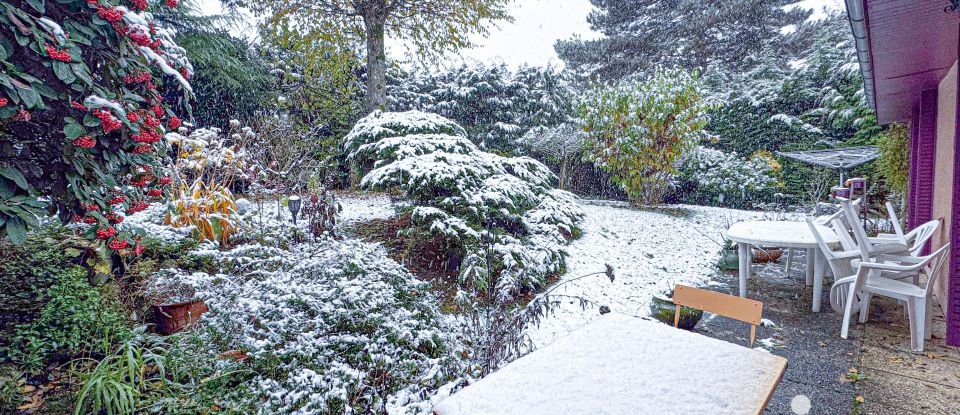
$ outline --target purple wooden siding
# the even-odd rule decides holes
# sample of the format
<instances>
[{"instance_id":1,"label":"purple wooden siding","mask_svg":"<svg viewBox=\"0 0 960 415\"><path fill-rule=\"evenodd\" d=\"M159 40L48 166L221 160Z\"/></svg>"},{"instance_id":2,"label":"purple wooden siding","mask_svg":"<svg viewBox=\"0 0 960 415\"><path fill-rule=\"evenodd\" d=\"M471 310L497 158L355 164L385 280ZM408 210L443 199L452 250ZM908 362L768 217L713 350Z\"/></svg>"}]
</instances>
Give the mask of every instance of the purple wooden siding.
<instances>
[{"instance_id":1,"label":"purple wooden siding","mask_svg":"<svg viewBox=\"0 0 960 415\"><path fill-rule=\"evenodd\" d=\"M914 187L912 187L914 207L914 220L910 225L915 226L931 220L932 215L936 154L937 128L937 98L938 94L936 89L924 90L921 95L918 134L918 138L916 146L916 164Z\"/></svg>"},{"instance_id":2,"label":"purple wooden siding","mask_svg":"<svg viewBox=\"0 0 960 415\"><path fill-rule=\"evenodd\" d=\"M960 138L960 94L957 98L953 151L954 155L954 174L952 194L950 241L951 245L948 272L948 299L947 303L948 309L944 312L947 325L947 343L954 346L960 346L960 187ZM960 86L960 74L958 74L958 86Z\"/></svg>"},{"instance_id":3,"label":"purple wooden siding","mask_svg":"<svg viewBox=\"0 0 960 415\"><path fill-rule=\"evenodd\" d=\"M916 219L916 183L917 179L918 153L920 116L920 105L918 102L913 108L910 126L910 141L911 147L909 157L909 171L908 176L909 182L907 196L907 228L913 228L917 226Z\"/></svg>"}]
</instances>

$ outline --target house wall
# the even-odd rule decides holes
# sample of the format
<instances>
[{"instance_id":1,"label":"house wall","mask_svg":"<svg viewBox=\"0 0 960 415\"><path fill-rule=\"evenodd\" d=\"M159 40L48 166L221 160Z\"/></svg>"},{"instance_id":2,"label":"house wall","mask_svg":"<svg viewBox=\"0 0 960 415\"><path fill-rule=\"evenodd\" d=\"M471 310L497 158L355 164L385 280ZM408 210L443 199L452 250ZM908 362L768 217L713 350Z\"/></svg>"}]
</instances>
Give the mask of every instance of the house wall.
<instances>
[{"instance_id":1,"label":"house wall","mask_svg":"<svg viewBox=\"0 0 960 415\"><path fill-rule=\"evenodd\" d=\"M938 231L931 239L931 248L934 250L951 241L951 234L953 214L955 177L954 173L957 131L956 132L958 103L957 96L958 78L956 61L948 73L941 81L938 90L938 104L935 164L933 186L932 211L931 219L943 218L943 222ZM949 266L945 266L937 283L934 291L945 313L950 310L948 294L950 281Z\"/></svg>"}]
</instances>

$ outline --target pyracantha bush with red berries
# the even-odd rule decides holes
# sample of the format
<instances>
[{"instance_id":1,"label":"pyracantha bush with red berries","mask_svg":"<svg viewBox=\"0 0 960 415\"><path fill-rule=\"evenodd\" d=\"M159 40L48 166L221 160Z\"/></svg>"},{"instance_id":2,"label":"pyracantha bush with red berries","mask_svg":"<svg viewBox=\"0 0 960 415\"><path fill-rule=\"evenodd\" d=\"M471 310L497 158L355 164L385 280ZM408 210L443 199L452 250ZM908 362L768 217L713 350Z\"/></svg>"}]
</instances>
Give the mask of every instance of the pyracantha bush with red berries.
<instances>
[{"instance_id":1,"label":"pyracantha bush with red berries","mask_svg":"<svg viewBox=\"0 0 960 415\"><path fill-rule=\"evenodd\" d=\"M76 221L85 236L121 253L136 252L138 238L116 227L124 215L145 209L148 201L168 194L164 183L168 145L161 139L168 128L179 127L183 114L175 114L173 108L189 112L191 67L184 50L172 42L173 33L155 24L151 11L178 5L173 0L6 0L0 3L0 236L21 242L29 228L39 226L41 216L56 214L62 222Z\"/></svg>"}]
</instances>

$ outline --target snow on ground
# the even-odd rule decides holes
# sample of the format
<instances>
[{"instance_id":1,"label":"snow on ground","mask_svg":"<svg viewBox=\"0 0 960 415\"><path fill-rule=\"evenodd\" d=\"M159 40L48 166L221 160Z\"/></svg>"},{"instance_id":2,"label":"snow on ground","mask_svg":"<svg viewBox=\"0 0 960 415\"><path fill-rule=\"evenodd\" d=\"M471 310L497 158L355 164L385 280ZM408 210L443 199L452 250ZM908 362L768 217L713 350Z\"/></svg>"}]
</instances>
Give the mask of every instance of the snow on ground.
<instances>
[{"instance_id":1,"label":"snow on ground","mask_svg":"<svg viewBox=\"0 0 960 415\"><path fill-rule=\"evenodd\" d=\"M344 224L350 224L360 222L364 222L376 219L387 219L394 216L396 212L395 204L387 195L371 193L369 194L363 193L348 193L339 195L337 200L343 209L338 216L339 223Z\"/></svg>"},{"instance_id":2,"label":"snow on ground","mask_svg":"<svg viewBox=\"0 0 960 415\"><path fill-rule=\"evenodd\" d=\"M674 206L690 213L688 217L678 217L655 211L634 209L623 203L603 201L584 201L582 206L587 216L582 224L583 236L568 246L567 271L560 282L590 273L603 271L605 262L613 265L617 279L611 283L603 277L581 279L557 288L552 294L580 296L599 304L609 306L612 312L636 316L649 316L649 305L651 294L673 283L705 284L715 272L722 241L721 233L731 224L743 220L761 219L764 213L698 206ZM529 332L534 344L541 347L584 325L600 314L596 308L581 309L577 301L565 301L563 306Z\"/></svg>"}]
</instances>

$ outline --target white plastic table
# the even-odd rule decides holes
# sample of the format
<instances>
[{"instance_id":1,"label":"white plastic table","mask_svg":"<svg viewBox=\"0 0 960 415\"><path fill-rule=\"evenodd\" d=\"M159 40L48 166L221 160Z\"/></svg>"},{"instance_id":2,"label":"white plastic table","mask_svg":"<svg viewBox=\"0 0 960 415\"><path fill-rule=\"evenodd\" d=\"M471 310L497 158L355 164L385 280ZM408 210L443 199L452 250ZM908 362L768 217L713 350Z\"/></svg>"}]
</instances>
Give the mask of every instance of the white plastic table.
<instances>
[{"instance_id":1,"label":"white plastic table","mask_svg":"<svg viewBox=\"0 0 960 415\"><path fill-rule=\"evenodd\" d=\"M658 322L612 313L597 318L586 326L501 368L493 373L436 404L433 409L436 415L627 414L762 414L788 364L783 357L679 329Z\"/></svg>"},{"instance_id":2,"label":"white plastic table","mask_svg":"<svg viewBox=\"0 0 960 415\"><path fill-rule=\"evenodd\" d=\"M805 222L787 221L749 221L734 224L727 231L725 236L728 240L738 243L739 265L739 293L740 297L746 297L746 285L750 272L752 260L751 245L767 247L776 247L796 249L805 249L807 254L806 283L813 286L812 311L820 312L823 286L823 279L826 267L826 261L820 250L813 234ZM837 235L830 228L820 225L815 225L827 244L833 246L839 245L840 241Z\"/></svg>"}]
</instances>

